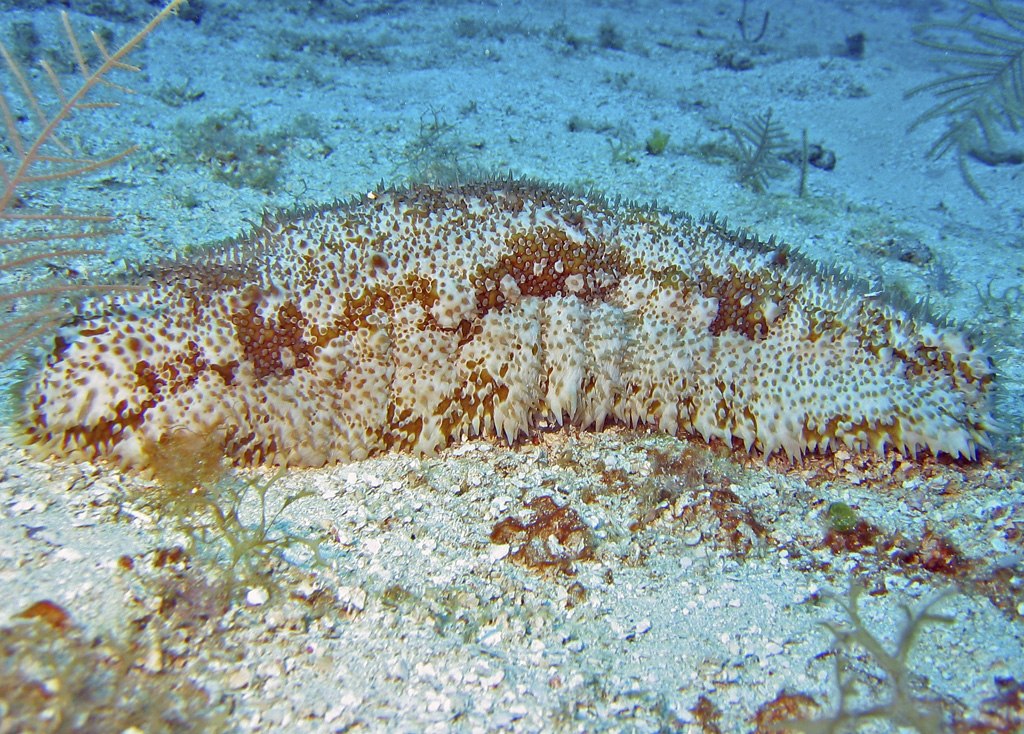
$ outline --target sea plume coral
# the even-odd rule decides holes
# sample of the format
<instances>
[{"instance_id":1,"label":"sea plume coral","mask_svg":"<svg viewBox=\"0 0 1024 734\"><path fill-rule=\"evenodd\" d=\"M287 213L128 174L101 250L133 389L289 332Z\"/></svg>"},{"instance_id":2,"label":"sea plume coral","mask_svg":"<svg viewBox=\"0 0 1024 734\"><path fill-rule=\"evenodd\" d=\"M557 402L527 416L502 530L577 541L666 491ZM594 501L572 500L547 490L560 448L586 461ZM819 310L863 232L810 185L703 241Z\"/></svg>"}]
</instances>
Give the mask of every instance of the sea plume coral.
<instances>
[{"instance_id":1,"label":"sea plume coral","mask_svg":"<svg viewBox=\"0 0 1024 734\"><path fill-rule=\"evenodd\" d=\"M919 29L919 42L942 53L940 58L952 67L944 76L909 90L907 97L930 92L938 101L912 123L911 129L930 121L941 120L945 127L928 152L932 158L940 158L951 152L955 153L964 180L978 196L984 198L984 194L968 166L968 157L993 165L1005 162L1020 163L1024 153L1007 149L1006 135L1019 133L1024 122L1024 4L1019 0L968 0L966 13L957 22L938 22L922 25Z\"/></svg>"},{"instance_id":2,"label":"sea plume coral","mask_svg":"<svg viewBox=\"0 0 1024 734\"><path fill-rule=\"evenodd\" d=\"M77 246L109 234L112 217L98 213L58 211L31 211L25 203L40 186L73 180L95 170L111 166L133 152L133 147L102 154L82 153L58 134L74 115L116 107L118 103L97 98L100 89L107 88L126 95L132 91L111 81L115 73L139 71L126 60L152 30L182 5L187 0L172 0L143 28L119 48L110 52L97 32L91 34L100 62L92 66L66 12L61 13L63 30L72 52L78 75L77 87L70 90L50 62L39 61L45 83L38 84L4 44L0 43L6 82L0 89L0 117L3 121L4 152L0 153L0 258L0 274L9 285L0 291L0 363L10 358L19 348L60 321L65 313L60 300L77 294L109 287L92 284L76 284L54 277L40 277L47 267L78 256L98 254L103 250Z\"/></svg>"}]
</instances>

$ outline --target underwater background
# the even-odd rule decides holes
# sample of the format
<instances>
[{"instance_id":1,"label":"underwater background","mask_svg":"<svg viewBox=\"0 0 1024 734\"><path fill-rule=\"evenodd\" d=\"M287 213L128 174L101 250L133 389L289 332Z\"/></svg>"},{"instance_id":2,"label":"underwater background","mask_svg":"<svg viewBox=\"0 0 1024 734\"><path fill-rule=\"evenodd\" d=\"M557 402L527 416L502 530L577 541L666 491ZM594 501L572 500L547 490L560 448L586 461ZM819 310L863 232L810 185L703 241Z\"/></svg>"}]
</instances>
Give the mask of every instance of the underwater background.
<instances>
[{"instance_id":1,"label":"underwater background","mask_svg":"<svg viewBox=\"0 0 1024 734\"><path fill-rule=\"evenodd\" d=\"M61 261L72 283L107 281L244 233L266 212L357 198L391 184L457 182L510 175L700 215L714 212L736 228L785 241L826 270L839 269L962 327L988 346L999 375L1001 432L981 463L832 454L791 465L650 431L552 432L518 446L473 440L430 459L391 454L331 469L281 472L210 469L217 457L185 455L164 488L106 467L39 461L17 442L18 386L34 357L24 353L5 366L0 484L0 730L81 731L594 731L769 732L773 721L816 721L822 730L1014 732L1024 720L1022 402L1024 3L956 0L888 2L417 2L407 1L243 2L194 0L152 30L120 75L96 97L121 106L81 111L60 126L70 146L98 159L138 145L118 163L29 191L31 208L112 214L118 231L102 238L105 255ZM102 57L89 33L116 50L160 9L151 1L0 2L0 38L46 106L55 103L40 58L73 90L76 63L60 12L64 11L91 64ZM1 89L21 121L33 115L17 78L8 73ZM8 134L3 162L18 155Z\"/></svg>"}]
</instances>

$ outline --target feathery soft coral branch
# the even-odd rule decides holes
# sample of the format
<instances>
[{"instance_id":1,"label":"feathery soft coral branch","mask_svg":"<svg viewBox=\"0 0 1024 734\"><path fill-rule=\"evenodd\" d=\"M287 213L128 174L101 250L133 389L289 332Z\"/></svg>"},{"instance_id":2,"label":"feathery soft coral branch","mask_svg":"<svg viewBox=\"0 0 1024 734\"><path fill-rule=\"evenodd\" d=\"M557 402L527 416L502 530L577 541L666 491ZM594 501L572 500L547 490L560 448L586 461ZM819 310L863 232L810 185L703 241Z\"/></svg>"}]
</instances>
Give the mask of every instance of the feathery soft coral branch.
<instances>
[{"instance_id":1,"label":"feathery soft coral branch","mask_svg":"<svg viewBox=\"0 0 1024 734\"><path fill-rule=\"evenodd\" d=\"M126 62L126 58L158 25L188 0L171 0L150 22L112 54L94 31L91 36L102 61L93 69L88 62L66 12L61 12L61 21L81 79L80 85L69 95L57 74L47 62L40 62L57 105L51 115L20 65L1 42L0 56L14 88L31 113L29 122L20 122L4 90L0 89L0 119L12 155L8 161L0 160L0 258L0 272L17 270L39 261L102 253L99 249L50 248L53 242L93 239L112 233L112 229L94 226L111 222L113 218L103 214L13 211L21 205L21 196L33 187L57 181L65 181L118 162L136 150L135 145L105 157L79 157L57 135L58 130L75 112L116 107L116 102L86 101L90 94L100 85L128 94L133 91L106 78L114 70L138 72L139 68ZM12 305L0 324L0 362L4 361L23 345L61 319L64 312L48 302L42 307L28 302L37 297L57 298L99 287L55 283L5 294L0 301ZM25 314L17 314L19 306L38 309Z\"/></svg>"}]
</instances>

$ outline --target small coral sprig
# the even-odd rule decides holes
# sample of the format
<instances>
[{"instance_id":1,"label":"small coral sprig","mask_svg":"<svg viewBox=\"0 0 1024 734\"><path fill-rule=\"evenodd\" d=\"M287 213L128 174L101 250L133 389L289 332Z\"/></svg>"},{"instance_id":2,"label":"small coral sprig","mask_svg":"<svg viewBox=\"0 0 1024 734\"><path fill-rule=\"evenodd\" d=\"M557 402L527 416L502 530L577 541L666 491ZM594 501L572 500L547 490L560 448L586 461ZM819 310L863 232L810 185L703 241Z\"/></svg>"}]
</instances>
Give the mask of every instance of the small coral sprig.
<instances>
[{"instance_id":1,"label":"small coral sprig","mask_svg":"<svg viewBox=\"0 0 1024 734\"><path fill-rule=\"evenodd\" d=\"M742 122L738 127L729 128L739 147L736 172L737 180L759 194L768 191L769 178L777 178L785 174L788 170L780 157L791 148L792 144L782 125L773 116L773 112L770 108L764 115L756 115Z\"/></svg>"},{"instance_id":2,"label":"small coral sprig","mask_svg":"<svg viewBox=\"0 0 1024 734\"><path fill-rule=\"evenodd\" d=\"M986 197L968 166L968 156L991 165L1024 161L1024 152L1007 148L1006 135L1020 133L1024 124L1024 4L1019 0L967 0L967 12L956 22L938 22L921 25L917 30L919 43L941 52L941 60L952 64L953 68L939 78L909 90L906 97L930 92L938 101L914 120L910 130L933 120L943 120L944 129L928 151L930 158L939 159L951 152L955 154L964 180L977 196ZM952 34L955 40L940 38Z\"/></svg>"},{"instance_id":3,"label":"small coral sprig","mask_svg":"<svg viewBox=\"0 0 1024 734\"><path fill-rule=\"evenodd\" d=\"M173 534L185 537L187 554L218 569L223 580L233 590L245 584L276 588L270 581L275 566L295 553L308 557L318 570L327 571L328 565L320 553L320 541L289 529L283 514L291 505L314 494L307 490L279 493L275 486L288 470L280 468L267 478L240 475L230 470L217 444L187 431L178 431L161 443L153 464L154 474L159 481L145 497L144 503L154 514L167 520Z\"/></svg>"},{"instance_id":4,"label":"small coral sprig","mask_svg":"<svg viewBox=\"0 0 1024 734\"><path fill-rule=\"evenodd\" d=\"M952 624L955 618L932 611L937 604L952 594L953 590L946 590L934 596L915 611L906 606L901 606L906 618L897 636L895 652L890 653L880 639L867 629L859 613L858 602L866 588L857 581L851 584L847 600L833 598L847 616L849 624L844 626L822 623L833 635L841 650L835 651L835 681L838 688L839 704L836 713L826 717L810 720L795 720L771 725L773 731L799 731L808 734L834 734L841 731L850 731L867 722L881 720L912 729L921 734L942 734L946 729L942 706L938 701L916 695L914 675L907 663L909 655L921 633L926 627L936 624ZM884 686L889 692L889 697L861 708L853 708L852 701L858 697L858 684L851 672L850 653L857 648L866 651L885 675Z\"/></svg>"}]
</instances>

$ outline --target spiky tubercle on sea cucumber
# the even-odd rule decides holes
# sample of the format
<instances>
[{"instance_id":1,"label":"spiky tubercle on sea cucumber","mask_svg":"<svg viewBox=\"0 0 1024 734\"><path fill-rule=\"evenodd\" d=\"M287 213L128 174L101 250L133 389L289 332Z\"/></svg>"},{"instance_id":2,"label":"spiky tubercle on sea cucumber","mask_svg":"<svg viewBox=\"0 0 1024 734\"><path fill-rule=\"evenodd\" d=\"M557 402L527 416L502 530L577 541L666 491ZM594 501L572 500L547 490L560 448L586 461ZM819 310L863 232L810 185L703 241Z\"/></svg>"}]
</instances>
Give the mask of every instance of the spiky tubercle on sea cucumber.
<instances>
[{"instance_id":1,"label":"spiky tubercle on sea cucumber","mask_svg":"<svg viewBox=\"0 0 1024 734\"><path fill-rule=\"evenodd\" d=\"M29 438L41 451L77 459L107 458L125 467L146 469L159 442L182 429L218 442L235 462L320 466L394 448L430 454L465 436L496 435L513 442L545 420L600 429L610 421L739 442L748 449L797 455L834 448L941 452L973 459L988 442L993 371L985 352L960 334L858 292L842 279L822 276L784 249L731 232L722 224L512 179L455 186L386 189L349 203L265 219L247 239L218 248L199 261L169 265L147 276L148 286L92 302L65 333L28 389L25 425Z\"/></svg>"}]
</instances>

